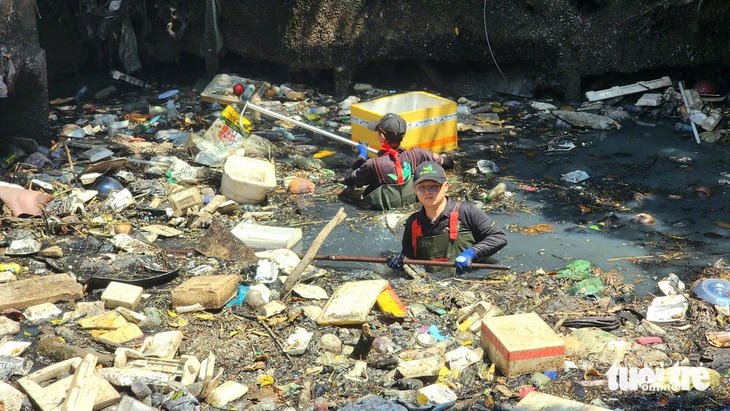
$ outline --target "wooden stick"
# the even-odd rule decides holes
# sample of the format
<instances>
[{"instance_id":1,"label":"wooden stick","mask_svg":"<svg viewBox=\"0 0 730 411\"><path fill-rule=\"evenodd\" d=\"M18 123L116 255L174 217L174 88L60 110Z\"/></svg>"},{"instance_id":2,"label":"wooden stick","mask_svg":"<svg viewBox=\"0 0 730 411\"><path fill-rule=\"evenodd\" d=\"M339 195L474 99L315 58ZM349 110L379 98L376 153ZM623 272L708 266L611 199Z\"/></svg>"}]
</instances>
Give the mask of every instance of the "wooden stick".
<instances>
[{"instance_id":1,"label":"wooden stick","mask_svg":"<svg viewBox=\"0 0 730 411\"><path fill-rule=\"evenodd\" d=\"M70 151L67 145L64 142L64 146L69 164L70 169L74 179L78 185L78 186L82 186L80 182L79 181L74 169L74 165L72 160Z\"/></svg>"},{"instance_id":2,"label":"wooden stick","mask_svg":"<svg viewBox=\"0 0 730 411\"><path fill-rule=\"evenodd\" d=\"M624 257L610 258L605 261L615 261L624 260L639 259L660 258L666 258L667 256L663 254L659 255L648 255L642 256Z\"/></svg>"},{"instance_id":3,"label":"wooden stick","mask_svg":"<svg viewBox=\"0 0 730 411\"><path fill-rule=\"evenodd\" d=\"M326 238L333 229L342 221L346 218L344 208L340 208L338 212L329 223L325 226L314 240L306 254L301 260L299 264L294 268L284 284L282 288L281 295L286 297L297 282L305 269L310 263Z\"/></svg>"},{"instance_id":4,"label":"wooden stick","mask_svg":"<svg viewBox=\"0 0 730 411\"><path fill-rule=\"evenodd\" d=\"M60 342L56 337L43 337L37 345L37 351L43 356L55 361L62 361L70 358L79 357L83 358L90 353L96 356L98 363L106 367L111 367L114 363L114 356L112 355L99 352L74 346Z\"/></svg>"}]
</instances>

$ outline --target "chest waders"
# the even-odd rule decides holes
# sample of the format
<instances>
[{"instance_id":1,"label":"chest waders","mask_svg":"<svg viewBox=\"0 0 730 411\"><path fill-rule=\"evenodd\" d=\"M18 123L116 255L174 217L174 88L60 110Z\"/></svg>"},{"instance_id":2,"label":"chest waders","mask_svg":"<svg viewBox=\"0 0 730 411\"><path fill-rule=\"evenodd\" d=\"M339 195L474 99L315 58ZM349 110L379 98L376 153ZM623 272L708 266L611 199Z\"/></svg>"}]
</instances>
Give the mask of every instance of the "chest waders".
<instances>
[{"instance_id":1,"label":"chest waders","mask_svg":"<svg viewBox=\"0 0 730 411\"><path fill-rule=\"evenodd\" d=\"M412 224L412 246L416 259L433 260L452 261L466 249L470 247L475 243L473 235L470 231L458 233L459 224L458 213L461 202L457 202L454 208L450 213L449 218L449 225L448 232L426 237L423 236L421 225L416 217ZM455 273L455 267L428 267L428 272L441 273Z\"/></svg>"},{"instance_id":2,"label":"chest waders","mask_svg":"<svg viewBox=\"0 0 730 411\"><path fill-rule=\"evenodd\" d=\"M381 155L374 163L377 177L380 185L372 191L363 195L362 200L374 208L380 210L388 210L394 208L415 204L417 199L411 178L400 184L389 184L381 164L387 157ZM411 168L415 168L414 156L409 150L407 153Z\"/></svg>"}]
</instances>

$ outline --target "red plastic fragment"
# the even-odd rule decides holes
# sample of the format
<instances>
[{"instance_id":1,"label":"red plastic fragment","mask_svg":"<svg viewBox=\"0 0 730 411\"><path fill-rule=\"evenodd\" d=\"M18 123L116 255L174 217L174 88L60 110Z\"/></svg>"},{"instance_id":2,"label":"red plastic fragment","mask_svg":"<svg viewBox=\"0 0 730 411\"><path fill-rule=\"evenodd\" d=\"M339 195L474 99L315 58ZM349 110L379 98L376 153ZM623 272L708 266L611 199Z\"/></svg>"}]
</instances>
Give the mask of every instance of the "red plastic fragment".
<instances>
[{"instance_id":1,"label":"red plastic fragment","mask_svg":"<svg viewBox=\"0 0 730 411\"><path fill-rule=\"evenodd\" d=\"M662 341L661 337L658 337L655 336L651 337L641 337L636 340L639 344L643 345L658 344L662 343Z\"/></svg>"}]
</instances>

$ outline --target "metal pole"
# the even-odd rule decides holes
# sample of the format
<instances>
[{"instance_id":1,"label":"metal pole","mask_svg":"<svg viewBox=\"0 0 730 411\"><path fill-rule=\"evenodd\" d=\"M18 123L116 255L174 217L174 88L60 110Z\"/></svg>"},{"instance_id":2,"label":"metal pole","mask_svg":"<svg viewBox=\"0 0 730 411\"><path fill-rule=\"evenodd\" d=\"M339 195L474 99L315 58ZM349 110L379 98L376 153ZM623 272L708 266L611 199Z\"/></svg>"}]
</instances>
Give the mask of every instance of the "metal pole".
<instances>
[{"instance_id":1,"label":"metal pole","mask_svg":"<svg viewBox=\"0 0 730 411\"><path fill-rule=\"evenodd\" d=\"M315 255L313 259L316 260L344 261L367 262L382 263L386 263L388 259L381 257L346 256L328 255ZM454 263L450 261L419 260L413 259L405 259L403 264L448 267L453 267ZM511 270L509 266L480 263L474 263L470 266L475 269ZM303 258L304 254L298 254L299 258Z\"/></svg>"},{"instance_id":2,"label":"metal pole","mask_svg":"<svg viewBox=\"0 0 730 411\"><path fill-rule=\"evenodd\" d=\"M269 110L248 102L243 106L242 113L248 107L261 113L277 119L293 123L298 126L346 144L353 146L357 146L359 143L350 139L338 135L318 128L303 122L291 118L287 116ZM368 146L368 151L377 154L378 150Z\"/></svg>"},{"instance_id":3,"label":"metal pole","mask_svg":"<svg viewBox=\"0 0 730 411\"><path fill-rule=\"evenodd\" d=\"M683 82L680 81L678 84L680 89L680 93L682 97L684 105L686 108L688 112L688 118L690 115L690 108L688 104L688 100L685 95L684 87ZM690 118L690 122L696 142L697 144L701 144L700 140L695 123Z\"/></svg>"}]
</instances>

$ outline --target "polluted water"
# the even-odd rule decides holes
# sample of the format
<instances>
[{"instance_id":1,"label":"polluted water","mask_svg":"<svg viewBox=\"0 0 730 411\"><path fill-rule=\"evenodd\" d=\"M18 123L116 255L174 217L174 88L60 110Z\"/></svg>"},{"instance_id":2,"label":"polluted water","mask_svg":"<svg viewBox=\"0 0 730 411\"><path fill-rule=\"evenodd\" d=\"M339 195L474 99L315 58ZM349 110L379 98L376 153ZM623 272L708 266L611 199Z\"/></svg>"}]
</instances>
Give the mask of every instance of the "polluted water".
<instances>
[{"instance_id":1,"label":"polluted water","mask_svg":"<svg viewBox=\"0 0 730 411\"><path fill-rule=\"evenodd\" d=\"M661 278L670 273L695 273L718 260L726 249L725 243L730 231L715 222L723 218L724 201L723 186L717 187L712 195L696 190L698 186L717 186L725 171L722 153L710 144L698 145L691 136L674 134L674 123L657 121L654 127L645 127L630 121L622 129L611 131L572 132L569 138L575 148L563 151L551 151L544 136L528 136L502 148L501 154L492 153L487 146L495 143L489 135L460 133L458 151L444 154L454 157L458 167L450 173L450 196L483 206L492 220L502 227L508 235L509 244L485 263L508 265L519 274L541 269L546 272L558 270L577 258L587 260L606 271L615 270L629 283L636 283L636 294L645 295L655 288L655 277ZM365 211L352 205L339 202L318 202L323 225L342 207L358 223L338 225L320 248L320 254L380 257L400 252L405 219L420 207L385 212ZM349 276L371 275L373 270L382 276L396 275L383 264L334 261L320 261L317 265L342 272ZM504 169L495 174L470 176L464 172L486 158ZM506 199L488 202L485 195L500 182L507 186ZM576 170L583 170L589 177L577 183L561 180L563 176ZM304 235L303 244L310 244L319 231L315 226ZM687 157L694 159L692 168L669 159ZM489 274L486 270L476 270L466 277L479 278ZM505 205L506 201L519 203L518 209ZM474 187L465 198L463 186ZM388 218L396 223L386 224Z\"/></svg>"}]
</instances>

